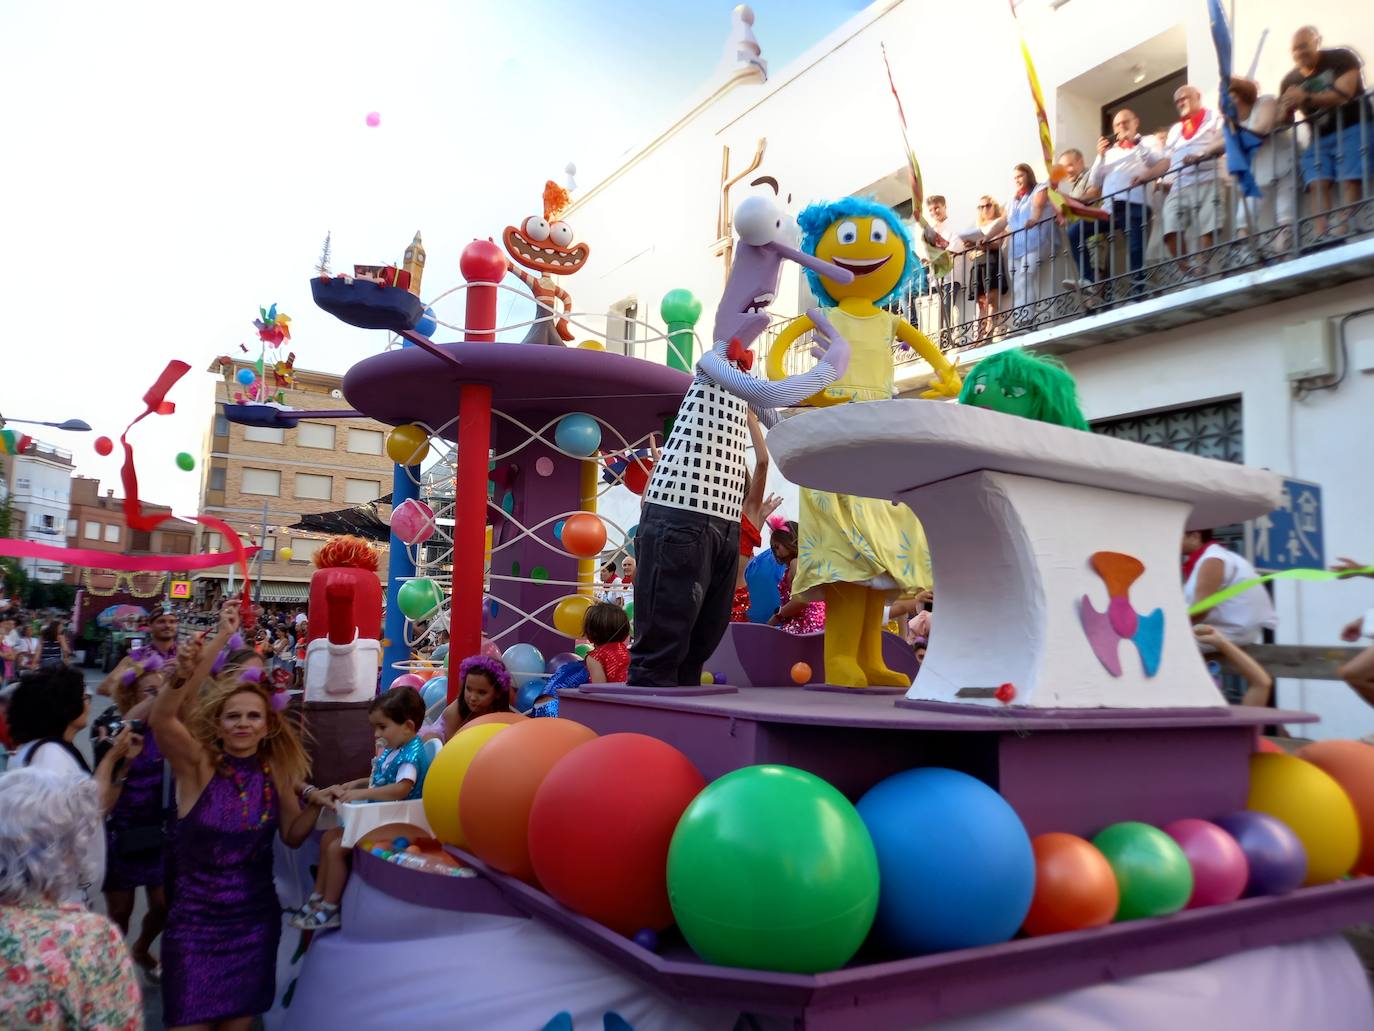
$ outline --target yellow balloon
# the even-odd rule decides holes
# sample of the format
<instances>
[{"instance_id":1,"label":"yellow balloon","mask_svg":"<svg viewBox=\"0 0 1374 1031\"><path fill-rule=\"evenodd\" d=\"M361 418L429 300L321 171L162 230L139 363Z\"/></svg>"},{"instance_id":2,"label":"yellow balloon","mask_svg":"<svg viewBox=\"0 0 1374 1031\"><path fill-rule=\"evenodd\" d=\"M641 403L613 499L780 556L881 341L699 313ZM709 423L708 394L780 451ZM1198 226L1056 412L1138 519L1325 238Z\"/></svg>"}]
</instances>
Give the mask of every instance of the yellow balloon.
<instances>
[{"instance_id":1,"label":"yellow balloon","mask_svg":"<svg viewBox=\"0 0 1374 1031\"><path fill-rule=\"evenodd\" d=\"M294 553L292 548L288 546L280 548L277 553L278 558L283 561L291 561Z\"/></svg>"},{"instance_id":2,"label":"yellow balloon","mask_svg":"<svg viewBox=\"0 0 1374 1031\"><path fill-rule=\"evenodd\" d=\"M589 339L579 343L578 347L582 349L605 351L605 344L599 340Z\"/></svg>"},{"instance_id":3,"label":"yellow balloon","mask_svg":"<svg viewBox=\"0 0 1374 1031\"><path fill-rule=\"evenodd\" d=\"M429 435L424 428L416 424L405 424L392 429L386 438L386 452L393 462L404 465L419 465L429 454Z\"/></svg>"},{"instance_id":4,"label":"yellow balloon","mask_svg":"<svg viewBox=\"0 0 1374 1031\"><path fill-rule=\"evenodd\" d=\"M422 791L422 802L427 820L435 837L442 842L461 848L467 848L459 817L459 800L462 784L471 763L482 747L496 734L506 729L509 724L489 723L462 730L442 748L429 767Z\"/></svg>"},{"instance_id":5,"label":"yellow balloon","mask_svg":"<svg viewBox=\"0 0 1374 1031\"><path fill-rule=\"evenodd\" d=\"M555 608L553 618L555 628L561 633L573 638L581 637L583 633L585 616L594 599L586 595L572 595L560 599Z\"/></svg>"},{"instance_id":6,"label":"yellow balloon","mask_svg":"<svg viewBox=\"0 0 1374 1031\"><path fill-rule=\"evenodd\" d=\"M1353 804L1338 782L1316 765L1290 755L1255 753L1250 760L1250 789L1247 808L1274 816L1293 830L1306 849L1308 862L1306 885L1324 884L1339 879L1351 870L1359 854L1361 841L1358 820Z\"/></svg>"}]
</instances>

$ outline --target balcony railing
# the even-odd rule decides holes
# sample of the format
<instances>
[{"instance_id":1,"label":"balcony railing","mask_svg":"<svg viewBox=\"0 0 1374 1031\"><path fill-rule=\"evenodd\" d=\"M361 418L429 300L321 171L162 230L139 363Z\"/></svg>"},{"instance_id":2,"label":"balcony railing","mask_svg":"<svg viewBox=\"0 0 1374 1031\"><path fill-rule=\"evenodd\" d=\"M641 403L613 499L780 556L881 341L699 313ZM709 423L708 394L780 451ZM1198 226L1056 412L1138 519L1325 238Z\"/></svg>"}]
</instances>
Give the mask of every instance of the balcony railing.
<instances>
[{"instance_id":1,"label":"balcony railing","mask_svg":"<svg viewBox=\"0 0 1374 1031\"><path fill-rule=\"evenodd\" d=\"M1371 91L1364 94L1358 124L1345 125L1341 108L1333 112L1337 128L1318 135L1307 122L1278 126L1252 160L1263 196L1246 200L1227 170L1225 157L1212 158L1184 170L1173 170L1113 194L1084 202L1109 214L1106 219L1058 225L1053 217L992 239L954 256L954 267L946 277L929 277L926 290L909 294L890 306L950 354L1295 259L1338 244L1374 234L1374 127L1369 120ZM1333 166L1338 179L1359 176L1355 200L1348 200L1340 180L1330 185L1325 204L1319 192L1305 189L1315 169ZM1175 254L1166 247L1163 208L1169 191L1182 191L1174 203L1183 209ZM791 347L785 365L790 374L812 366L805 337ZM899 366L920 361L918 355L899 343L894 348L894 362ZM766 349L776 334L771 330L762 345Z\"/></svg>"}]
</instances>

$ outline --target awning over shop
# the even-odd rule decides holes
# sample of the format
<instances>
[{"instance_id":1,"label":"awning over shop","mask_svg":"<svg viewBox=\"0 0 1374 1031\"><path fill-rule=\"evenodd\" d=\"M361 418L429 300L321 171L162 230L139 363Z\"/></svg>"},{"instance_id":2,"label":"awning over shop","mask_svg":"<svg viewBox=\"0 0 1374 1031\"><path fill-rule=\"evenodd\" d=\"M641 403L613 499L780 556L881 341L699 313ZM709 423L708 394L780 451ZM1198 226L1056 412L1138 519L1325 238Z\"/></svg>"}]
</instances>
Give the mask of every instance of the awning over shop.
<instances>
[{"instance_id":1,"label":"awning over shop","mask_svg":"<svg viewBox=\"0 0 1374 1031\"><path fill-rule=\"evenodd\" d=\"M309 582L263 580L261 587L260 601L266 603L285 603L306 602L309 597ZM213 580L227 583L227 575L223 571L215 570L196 577L197 580ZM235 590L241 589L241 577L235 576ZM257 582L254 578L252 593L257 594Z\"/></svg>"}]
</instances>

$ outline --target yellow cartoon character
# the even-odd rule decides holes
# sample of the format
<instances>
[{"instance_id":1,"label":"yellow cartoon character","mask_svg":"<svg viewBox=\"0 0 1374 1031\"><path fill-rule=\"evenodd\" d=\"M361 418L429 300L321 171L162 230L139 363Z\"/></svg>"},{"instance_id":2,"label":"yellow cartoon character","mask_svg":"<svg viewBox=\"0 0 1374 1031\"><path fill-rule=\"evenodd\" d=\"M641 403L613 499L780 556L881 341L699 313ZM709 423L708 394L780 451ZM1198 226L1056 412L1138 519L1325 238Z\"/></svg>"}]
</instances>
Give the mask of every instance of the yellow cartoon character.
<instances>
[{"instance_id":1,"label":"yellow cartoon character","mask_svg":"<svg viewBox=\"0 0 1374 1031\"><path fill-rule=\"evenodd\" d=\"M930 561L924 532L910 509L884 501L802 489L799 524L800 546L793 594L822 591L827 605L825 644L826 682L843 686L906 687L909 679L887 667L881 656L885 604L898 593L911 593L931 585ZM802 403L813 406L889 399L894 396L892 348L900 340L929 362L936 377L925 398L958 397L962 384L955 369L926 336L900 316L881 308L901 295L918 268L909 235L894 211L869 199L850 197L832 203L809 206L799 217L803 250L853 273L853 283L839 284L808 271L808 281L837 331L851 344L852 356L846 375ZM769 378L781 378L786 350L813 325L804 315L785 327L768 355Z\"/></svg>"}]
</instances>

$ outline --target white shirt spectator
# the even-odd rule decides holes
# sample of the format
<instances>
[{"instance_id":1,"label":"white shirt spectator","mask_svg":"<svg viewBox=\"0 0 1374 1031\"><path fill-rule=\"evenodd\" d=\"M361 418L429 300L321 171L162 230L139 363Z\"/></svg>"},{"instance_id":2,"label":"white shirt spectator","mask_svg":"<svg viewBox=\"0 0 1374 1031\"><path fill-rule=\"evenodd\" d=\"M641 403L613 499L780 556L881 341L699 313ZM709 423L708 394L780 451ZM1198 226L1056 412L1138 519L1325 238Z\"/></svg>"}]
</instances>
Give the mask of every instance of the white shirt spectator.
<instances>
[{"instance_id":1,"label":"white shirt spectator","mask_svg":"<svg viewBox=\"0 0 1374 1031\"><path fill-rule=\"evenodd\" d=\"M1206 615L1205 621L1228 639L1238 644L1251 644L1260 642L1262 629L1275 629L1278 624L1278 616L1268 592L1261 586L1257 585L1213 607ZM1198 600L1195 596L1197 578L1204 562L1211 559L1222 560L1224 570L1220 590L1244 581L1257 578L1258 574L1249 561L1237 553L1215 542L1210 542L1204 546L1205 554L1195 563L1185 587L1185 597L1189 606Z\"/></svg>"},{"instance_id":2,"label":"white shirt spectator","mask_svg":"<svg viewBox=\"0 0 1374 1031\"><path fill-rule=\"evenodd\" d=\"M1117 143L1096 158L1089 173L1091 183L1101 190L1104 201L1116 201L1125 200L1131 203L1147 204L1146 187L1136 186L1126 196L1112 196L1131 187L1136 177L1146 177L1148 168L1163 156L1156 138L1152 136L1139 136L1135 143L1128 147Z\"/></svg>"},{"instance_id":3,"label":"white shirt spectator","mask_svg":"<svg viewBox=\"0 0 1374 1031\"><path fill-rule=\"evenodd\" d=\"M946 251L951 254L961 253L967 246L965 241L961 238L950 219L947 218L939 222L930 222L931 228L942 238L947 242Z\"/></svg>"},{"instance_id":4,"label":"white shirt spectator","mask_svg":"<svg viewBox=\"0 0 1374 1031\"><path fill-rule=\"evenodd\" d=\"M1223 120L1216 110L1206 109L1203 113L1203 119L1191 138L1185 138L1183 132L1183 122L1174 123L1167 137L1165 149L1170 159L1170 174L1176 187L1198 185L1212 182L1215 178L1220 159L1216 157L1190 165L1184 165L1184 159L1190 156L1200 157L1205 154L1219 150L1223 141Z\"/></svg>"}]
</instances>

